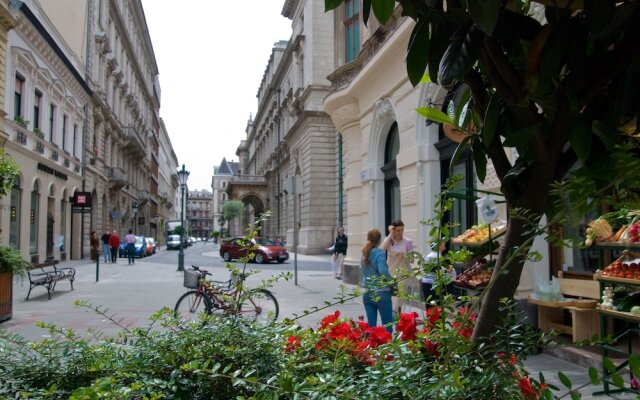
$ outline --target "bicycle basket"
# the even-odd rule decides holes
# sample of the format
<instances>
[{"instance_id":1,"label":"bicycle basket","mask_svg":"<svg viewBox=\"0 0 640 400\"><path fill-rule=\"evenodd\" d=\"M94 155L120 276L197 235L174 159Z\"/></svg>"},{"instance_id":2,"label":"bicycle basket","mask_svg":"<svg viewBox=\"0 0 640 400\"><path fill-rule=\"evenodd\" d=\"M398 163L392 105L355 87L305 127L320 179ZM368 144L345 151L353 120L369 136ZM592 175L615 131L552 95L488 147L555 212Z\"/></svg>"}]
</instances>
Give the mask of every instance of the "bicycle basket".
<instances>
[{"instance_id":1,"label":"bicycle basket","mask_svg":"<svg viewBox=\"0 0 640 400\"><path fill-rule=\"evenodd\" d=\"M183 286L187 288L190 288L195 289L198 287L199 283L200 274L196 271L192 270L184 270L184 281Z\"/></svg>"}]
</instances>

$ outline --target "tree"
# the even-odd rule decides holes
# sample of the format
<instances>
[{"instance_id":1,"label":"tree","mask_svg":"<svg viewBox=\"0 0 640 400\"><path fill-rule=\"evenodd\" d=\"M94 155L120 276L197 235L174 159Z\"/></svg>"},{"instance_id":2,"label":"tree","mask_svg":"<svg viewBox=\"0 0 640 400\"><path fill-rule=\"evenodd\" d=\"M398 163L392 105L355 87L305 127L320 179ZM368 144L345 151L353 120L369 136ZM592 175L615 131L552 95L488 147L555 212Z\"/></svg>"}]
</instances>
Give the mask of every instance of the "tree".
<instances>
[{"instance_id":1,"label":"tree","mask_svg":"<svg viewBox=\"0 0 640 400\"><path fill-rule=\"evenodd\" d=\"M240 216L244 209L244 205L242 201L236 200L231 200L226 202L223 206L222 211L224 217L226 221L230 221L229 224L229 230L231 227L231 223L236 217Z\"/></svg>"},{"instance_id":2,"label":"tree","mask_svg":"<svg viewBox=\"0 0 640 400\"><path fill-rule=\"evenodd\" d=\"M10 191L19 173L19 168L17 164L3 151L5 150L0 149L0 197L6 196Z\"/></svg>"},{"instance_id":3,"label":"tree","mask_svg":"<svg viewBox=\"0 0 640 400\"><path fill-rule=\"evenodd\" d=\"M528 219L516 218L511 220L488 288L485 292L473 338L478 341L489 336L500 320L499 306L501 298L513 298L532 240L540 232L531 225L537 225L543 215L561 222L562 212L574 205L594 204L589 198L603 192L612 193L616 199L631 195L637 199L639 156L638 152L640 99L640 1L601 0L531 2L522 0L399 0L403 15L416 21L408 46L406 61L408 77L413 85L429 80L451 90L468 90L445 112L426 108L417 110L428 119L451 125L465 136L453 160L466 146L471 146L478 178L484 180L488 161L493 163L509 210L527 210ZM371 12L384 25L394 14L396 0L363 0L362 15L366 24ZM554 197L554 189L569 174L580 183L565 199ZM336 7L344 0L324 0L327 11ZM508 155L513 148L518 152L514 162ZM507 261L513 253L517 255L512 261Z\"/></svg>"}]
</instances>

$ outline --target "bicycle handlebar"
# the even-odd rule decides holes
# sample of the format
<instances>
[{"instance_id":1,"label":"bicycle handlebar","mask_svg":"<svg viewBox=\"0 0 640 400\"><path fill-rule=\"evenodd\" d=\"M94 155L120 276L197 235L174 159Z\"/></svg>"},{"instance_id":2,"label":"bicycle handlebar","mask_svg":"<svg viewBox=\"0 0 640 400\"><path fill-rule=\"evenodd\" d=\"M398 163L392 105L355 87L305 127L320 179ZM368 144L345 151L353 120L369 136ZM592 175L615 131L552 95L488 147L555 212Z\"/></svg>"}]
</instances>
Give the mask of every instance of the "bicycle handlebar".
<instances>
[{"instance_id":1,"label":"bicycle handlebar","mask_svg":"<svg viewBox=\"0 0 640 400\"><path fill-rule=\"evenodd\" d=\"M212 275L211 273L206 270L201 269L199 266L191 265L192 268L197 271L204 275Z\"/></svg>"}]
</instances>

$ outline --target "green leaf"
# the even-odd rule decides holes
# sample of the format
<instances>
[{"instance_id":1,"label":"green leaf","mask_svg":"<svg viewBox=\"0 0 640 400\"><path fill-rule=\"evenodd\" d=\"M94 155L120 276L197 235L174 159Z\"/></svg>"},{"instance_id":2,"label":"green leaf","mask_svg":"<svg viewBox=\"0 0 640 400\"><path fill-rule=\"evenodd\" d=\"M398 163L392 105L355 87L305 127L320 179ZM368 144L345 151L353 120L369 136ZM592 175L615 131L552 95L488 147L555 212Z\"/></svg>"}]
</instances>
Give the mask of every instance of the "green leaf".
<instances>
[{"instance_id":1,"label":"green leaf","mask_svg":"<svg viewBox=\"0 0 640 400\"><path fill-rule=\"evenodd\" d=\"M494 139L497 128L498 121L499 115L499 97L497 93L494 93L491 97L488 104L484 119L483 132L483 136L486 146L489 146Z\"/></svg>"},{"instance_id":2,"label":"green leaf","mask_svg":"<svg viewBox=\"0 0 640 400\"><path fill-rule=\"evenodd\" d=\"M458 29L454 35L448 47L440 61L438 79L439 84L446 88L454 86L457 82L461 81L466 73L473 67L477 60L477 55L476 50L479 46L481 37L471 24Z\"/></svg>"},{"instance_id":3,"label":"green leaf","mask_svg":"<svg viewBox=\"0 0 640 400\"><path fill-rule=\"evenodd\" d=\"M612 150L619 144L620 140L617 133L617 129L608 124L604 121L600 120L594 120L591 127L593 132L601 139L607 149L608 150Z\"/></svg>"},{"instance_id":4,"label":"green leaf","mask_svg":"<svg viewBox=\"0 0 640 400\"><path fill-rule=\"evenodd\" d=\"M408 77L413 86L416 86L420 82L423 77L427 67L429 46L430 28L430 24L428 18L422 18L413 29L409 43L406 61Z\"/></svg>"},{"instance_id":5,"label":"green leaf","mask_svg":"<svg viewBox=\"0 0 640 400\"><path fill-rule=\"evenodd\" d=\"M425 73L422 78L421 81L421 83L430 83L431 81L430 77L428 73Z\"/></svg>"},{"instance_id":6,"label":"green leaf","mask_svg":"<svg viewBox=\"0 0 640 400\"><path fill-rule=\"evenodd\" d=\"M429 108L423 107L425 108L421 108L415 109L419 114L428 119L437 123L444 123L448 124L455 125L454 120L441 111L433 108Z\"/></svg>"},{"instance_id":7,"label":"green leaf","mask_svg":"<svg viewBox=\"0 0 640 400\"><path fill-rule=\"evenodd\" d=\"M460 143L456 149L453 155L451 160L449 169L450 169L449 173L452 177L454 174L454 169L467 146L469 141L471 140L471 136L466 136Z\"/></svg>"},{"instance_id":8,"label":"green leaf","mask_svg":"<svg viewBox=\"0 0 640 400\"><path fill-rule=\"evenodd\" d=\"M588 126L587 122L580 118L575 118L571 126L569 133L569 141L574 151L580 160L584 162L588 159L592 145L592 133Z\"/></svg>"},{"instance_id":9,"label":"green leaf","mask_svg":"<svg viewBox=\"0 0 640 400\"><path fill-rule=\"evenodd\" d=\"M343 0L325 0L325 12L330 11L336 8L341 4L342 4Z\"/></svg>"},{"instance_id":10,"label":"green leaf","mask_svg":"<svg viewBox=\"0 0 640 400\"><path fill-rule=\"evenodd\" d=\"M469 13L473 21L478 28L479 29L488 36L492 36L493 32L495 28L500 14L501 4L499 0L468 0L467 2Z\"/></svg>"},{"instance_id":11,"label":"green leaf","mask_svg":"<svg viewBox=\"0 0 640 400\"><path fill-rule=\"evenodd\" d=\"M606 372L610 374L614 373L616 368L612 361L609 357L603 357L603 365L605 369Z\"/></svg>"},{"instance_id":12,"label":"green leaf","mask_svg":"<svg viewBox=\"0 0 640 400\"><path fill-rule=\"evenodd\" d=\"M361 10L363 14L363 21L365 25L366 26L370 17L371 7L371 0L363 0L362 3L362 8Z\"/></svg>"},{"instance_id":13,"label":"green leaf","mask_svg":"<svg viewBox=\"0 0 640 400\"><path fill-rule=\"evenodd\" d=\"M471 96L470 90L464 90L460 97L459 102L456 106L456 113L458 125L467 128L466 123L471 115L467 113L470 107L469 107Z\"/></svg>"},{"instance_id":14,"label":"green leaf","mask_svg":"<svg viewBox=\"0 0 640 400\"><path fill-rule=\"evenodd\" d=\"M609 24L614 15L616 6L615 1L609 0L584 0L584 13L586 16L586 24L592 32L599 32Z\"/></svg>"},{"instance_id":15,"label":"green leaf","mask_svg":"<svg viewBox=\"0 0 640 400\"><path fill-rule=\"evenodd\" d=\"M580 400L581 398L581 394L578 392L570 392L570 396L572 400Z\"/></svg>"},{"instance_id":16,"label":"green leaf","mask_svg":"<svg viewBox=\"0 0 640 400\"><path fill-rule=\"evenodd\" d=\"M558 372L558 376L562 384L569 389L573 388L572 387L572 384L570 380L563 372L559 371Z\"/></svg>"},{"instance_id":17,"label":"green leaf","mask_svg":"<svg viewBox=\"0 0 640 400\"><path fill-rule=\"evenodd\" d=\"M481 183L484 183L486 176L487 159L485 150L481 141L477 136L473 136L472 147L474 162L476 170L476 174Z\"/></svg>"},{"instance_id":18,"label":"green leaf","mask_svg":"<svg viewBox=\"0 0 640 400\"><path fill-rule=\"evenodd\" d=\"M640 357L636 354L631 354L629 357L629 364L632 374L637 377L640 377Z\"/></svg>"},{"instance_id":19,"label":"green leaf","mask_svg":"<svg viewBox=\"0 0 640 400\"><path fill-rule=\"evenodd\" d=\"M624 388L625 387L625 383L623 378L619 375L617 374L615 374L611 376L612 382L614 385L620 388Z\"/></svg>"},{"instance_id":20,"label":"green leaf","mask_svg":"<svg viewBox=\"0 0 640 400\"><path fill-rule=\"evenodd\" d=\"M374 14L379 22L383 25L387 23L393 13L395 5L395 0L371 0L372 7Z\"/></svg>"},{"instance_id":21,"label":"green leaf","mask_svg":"<svg viewBox=\"0 0 640 400\"><path fill-rule=\"evenodd\" d=\"M590 379L591 384L595 385L599 385L600 384L600 380L598 371L596 368L592 367L591 366L588 370L588 374Z\"/></svg>"},{"instance_id":22,"label":"green leaf","mask_svg":"<svg viewBox=\"0 0 640 400\"><path fill-rule=\"evenodd\" d=\"M434 23L431 30L431 37L428 58L428 70L431 81L438 84L439 66L443 56L449 44L450 39L454 32L456 27L455 25L445 20L435 23Z\"/></svg>"}]
</instances>

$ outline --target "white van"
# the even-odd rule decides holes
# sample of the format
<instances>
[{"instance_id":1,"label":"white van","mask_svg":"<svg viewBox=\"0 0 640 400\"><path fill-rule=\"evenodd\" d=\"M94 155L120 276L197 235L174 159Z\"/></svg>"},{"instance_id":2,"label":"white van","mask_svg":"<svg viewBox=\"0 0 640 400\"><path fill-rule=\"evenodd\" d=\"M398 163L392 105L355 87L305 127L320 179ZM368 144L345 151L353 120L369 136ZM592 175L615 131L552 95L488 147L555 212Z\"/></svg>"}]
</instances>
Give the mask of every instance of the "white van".
<instances>
[{"instance_id":1,"label":"white van","mask_svg":"<svg viewBox=\"0 0 640 400\"><path fill-rule=\"evenodd\" d=\"M167 250L175 249L179 249L180 247L180 235L172 235L174 234L167 236L167 240L166 245Z\"/></svg>"}]
</instances>

